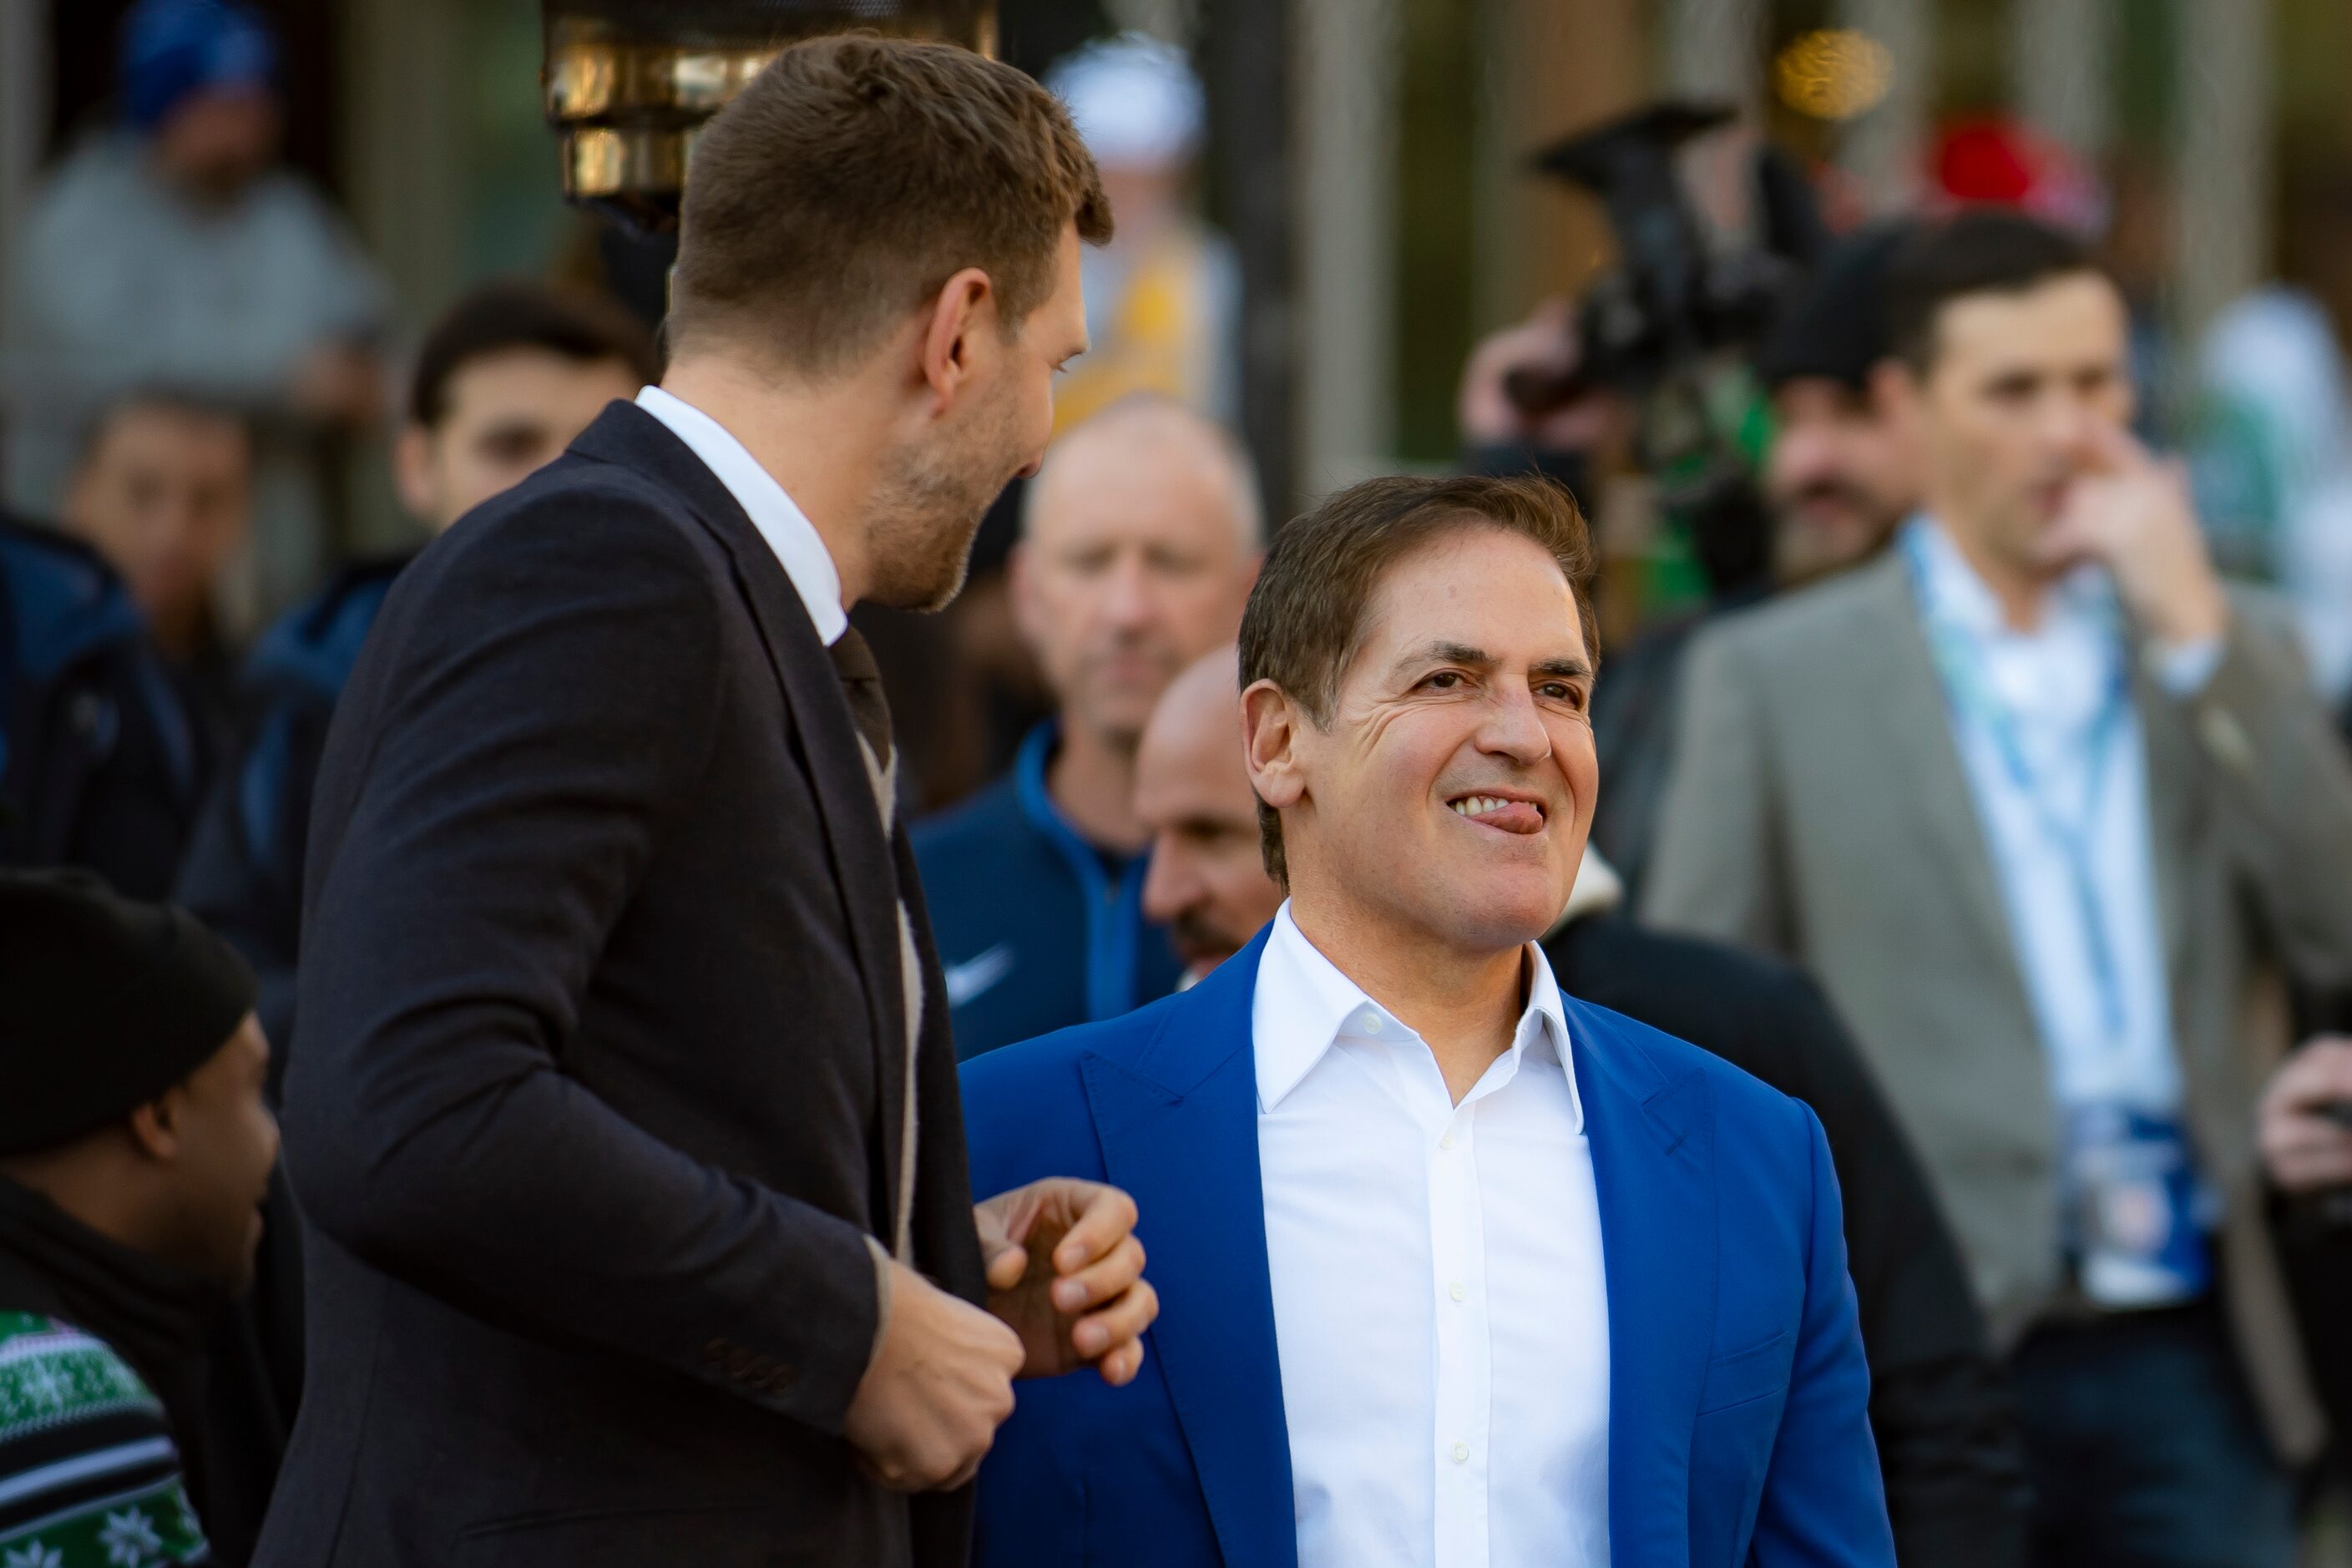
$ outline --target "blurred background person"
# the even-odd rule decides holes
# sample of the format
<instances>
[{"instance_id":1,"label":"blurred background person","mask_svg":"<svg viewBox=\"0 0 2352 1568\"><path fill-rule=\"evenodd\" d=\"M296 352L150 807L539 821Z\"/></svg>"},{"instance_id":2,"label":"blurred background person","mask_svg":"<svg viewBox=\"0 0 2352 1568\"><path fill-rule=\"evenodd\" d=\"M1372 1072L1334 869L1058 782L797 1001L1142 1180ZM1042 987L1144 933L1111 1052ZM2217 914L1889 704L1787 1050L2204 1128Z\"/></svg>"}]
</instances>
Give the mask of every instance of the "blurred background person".
<instances>
[{"instance_id":1,"label":"blurred background person","mask_svg":"<svg viewBox=\"0 0 2352 1568\"><path fill-rule=\"evenodd\" d=\"M1605 861L1588 847L1563 917L1541 944L1562 990L1700 1046L1810 1105L1822 1121L1843 1194L1845 1236L1872 1382L1870 1411L1900 1562L1907 1568L1992 1568L2023 1562L2025 1500L2021 1440L1954 1243L1917 1160L1851 1039L1814 986L1796 972L1751 953L1637 928L1621 910L1622 887ZM1138 753L1137 813L1153 837L1146 913L1170 929L1195 980L1247 943L1274 915L1284 896L1262 860L1257 800L1242 757L1236 652L1229 647L1202 658L1172 683L1154 711Z\"/></svg>"},{"instance_id":2,"label":"blurred background person","mask_svg":"<svg viewBox=\"0 0 2352 1568\"><path fill-rule=\"evenodd\" d=\"M1087 257L1083 280L1087 304L1090 350L1071 363L1056 394L1056 428L1065 433L1125 396L1144 392L1162 394L1227 425L1235 417L1239 283L1230 246L1195 216L1193 180L1206 127L1202 88L1182 50L1139 32L1090 44L1055 65L1045 82L1066 103L1102 175L1117 228L1112 242Z\"/></svg>"},{"instance_id":3,"label":"blurred background person","mask_svg":"<svg viewBox=\"0 0 2352 1568\"><path fill-rule=\"evenodd\" d=\"M86 871L0 871L0 1562L52 1568L247 1562L284 1442L252 1360L217 1353L216 1322L249 1277L278 1134L263 1092L269 1047L252 1013L253 979L233 951L180 910L122 900Z\"/></svg>"},{"instance_id":4,"label":"blurred background person","mask_svg":"<svg viewBox=\"0 0 2352 1568\"><path fill-rule=\"evenodd\" d=\"M0 514L0 866L75 865L90 868L132 896L159 899L168 892L196 816L207 763L205 719L149 636L137 605L120 576L89 544Z\"/></svg>"},{"instance_id":5,"label":"blurred background person","mask_svg":"<svg viewBox=\"0 0 2352 1568\"><path fill-rule=\"evenodd\" d=\"M528 282L495 282L468 294L440 319L419 350L394 457L403 508L431 535L559 455L605 405L658 379L659 363L650 334L616 304ZM352 566L317 597L289 613L257 641L243 669L243 735L210 798L178 889L179 900L237 947L260 977L260 1017L281 1048L292 1040L292 994L309 810L329 719L387 590L410 557L405 554Z\"/></svg>"},{"instance_id":6,"label":"blurred background person","mask_svg":"<svg viewBox=\"0 0 2352 1568\"><path fill-rule=\"evenodd\" d=\"M1710 630L1695 650L1645 910L1659 923L1760 947L1804 963L1854 1027L1927 1160L2018 1387L2034 1484L2037 1563L2288 1563L2295 1554L2290 1463L2309 1459L2321 1434L2266 1228L2252 1058L2284 1043L2247 1037L2243 1003L2268 965L2335 984L2352 979L2352 771L2273 611L2225 590L2210 563L2182 479L2127 436L2132 403L2123 300L2077 242L2025 216L1976 210L1907 241L1889 275L1889 326L1904 371L1890 384L1920 433L1924 508L1879 562Z\"/></svg>"},{"instance_id":7,"label":"blurred background person","mask_svg":"<svg viewBox=\"0 0 2352 1568\"><path fill-rule=\"evenodd\" d=\"M247 542L251 522L254 447L248 426L235 410L198 395L168 389L135 391L107 405L97 415L67 489L60 514L68 531L90 543L122 576L155 644L203 718L207 749L216 749L232 722L235 663L216 604L216 587L228 563Z\"/></svg>"},{"instance_id":8,"label":"blurred background person","mask_svg":"<svg viewBox=\"0 0 2352 1568\"><path fill-rule=\"evenodd\" d=\"M1263 548L1256 481L1244 452L1224 429L1164 395L1136 395L1056 441L1024 495L1024 538L1012 561L1012 604L1019 627L1057 700L1059 713L1030 732L1009 774L955 810L916 825L911 837L945 973L959 1056L969 1056L1076 1023L1116 1016L1171 991L1181 969L1163 931L1141 914L1147 837L1133 813L1135 750L1154 702L1188 662L1234 636Z\"/></svg>"},{"instance_id":9,"label":"blurred background person","mask_svg":"<svg viewBox=\"0 0 2352 1568\"><path fill-rule=\"evenodd\" d=\"M80 432L97 411L130 389L163 384L218 399L252 416L264 434L255 483L256 537L227 605L234 636L312 584L327 558L330 502L317 438L371 430L382 409L381 366L373 346L383 328L389 301L379 278L318 193L278 162L281 125L276 41L257 15L226 0L138 0L122 20L119 72L120 129L90 140L63 161L25 214L9 267L0 325L7 396L6 445L0 458L11 505L36 517L55 517L66 492Z\"/></svg>"},{"instance_id":10,"label":"blurred background person","mask_svg":"<svg viewBox=\"0 0 2352 1568\"><path fill-rule=\"evenodd\" d=\"M1910 226L1888 222L1839 241L1790 298L1755 353L1755 374L1770 401L1771 433L1758 481L1771 519L1770 575L1748 590L1714 602L1706 611L1650 627L1611 658L1609 679L1596 689L1593 723L1606 780L1595 822L1594 841L1636 893L1648 867L1660 803L1671 768L1684 664L1695 634L1716 617L1853 565L1876 554L1916 502L1919 480L1916 437L1879 384L1890 359L1885 294L1888 260Z\"/></svg>"}]
</instances>

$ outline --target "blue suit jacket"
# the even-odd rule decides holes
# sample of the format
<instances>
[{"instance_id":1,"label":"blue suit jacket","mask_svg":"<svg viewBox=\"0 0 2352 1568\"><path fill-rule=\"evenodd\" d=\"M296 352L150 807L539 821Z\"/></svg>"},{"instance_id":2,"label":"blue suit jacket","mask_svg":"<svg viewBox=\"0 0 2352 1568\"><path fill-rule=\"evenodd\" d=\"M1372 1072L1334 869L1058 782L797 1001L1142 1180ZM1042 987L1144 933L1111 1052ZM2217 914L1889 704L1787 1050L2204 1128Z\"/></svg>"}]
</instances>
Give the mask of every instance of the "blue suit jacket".
<instances>
[{"instance_id":1,"label":"blue suit jacket","mask_svg":"<svg viewBox=\"0 0 2352 1568\"><path fill-rule=\"evenodd\" d=\"M1598 1188L1611 1331L1610 1522L1613 1568L1804 1564L1809 1568L1892 1568L1893 1549L1865 1409L1868 1381L1845 1265L1837 1189L1821 1129L1809 1110L1705 1052L1610 1012L1563 997ZM1090 1373L1024 1385L980 1477L977 1568L1094 1563L1129 1568L1296 1568L1293 1489L1264 1233L1250 1013L1263 935L1194 988L1118 1019L1080 1026L971 1059L961 1071L975 1191L991 1194L1049 1173L1108 1179L1133 1194L1161 1310L1140 1377L1117 1391Z\"/></svg>"}]
</instances>

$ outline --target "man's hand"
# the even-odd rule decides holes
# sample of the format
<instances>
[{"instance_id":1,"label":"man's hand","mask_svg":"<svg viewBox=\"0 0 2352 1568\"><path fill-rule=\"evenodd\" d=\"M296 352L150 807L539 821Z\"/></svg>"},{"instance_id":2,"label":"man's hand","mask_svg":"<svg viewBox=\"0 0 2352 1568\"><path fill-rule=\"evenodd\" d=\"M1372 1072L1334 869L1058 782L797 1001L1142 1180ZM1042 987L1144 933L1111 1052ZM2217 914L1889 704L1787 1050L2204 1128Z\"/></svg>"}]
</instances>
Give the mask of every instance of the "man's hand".
<instances>
[{"instance_id":1,"label":"man's hand","mask_svg":"<svg viewBox=\"0 0 2352 1568\"><path fill-rule=\"evenodd\" d=\"M1548 414L1531 419L1510 399L1505 385L1511 373L1525 369L1563 375L1574 370L1580 358L1572 308L1567 300L1555 298L1540 303L1528 320L1481 339L1467 359L1457 395L1457 420L1462 442L1472 447L1523 445L1540 451L1589 453L1614 440L1622 417L1622 405L1612 394L1596 388Z\"/></svg>"},{"instance_id":2,"label":"man's hand","mask_svg":"<svg viewBox=\"0 0 2352 1568\"><path fill-rule=\"evenodd\" d=\"M971 1479L990 1448L996 1428L1013 1410L1011 1380L1023 1365L1023 1348L1015 1335L992 1315L940 1289L912 1270L893 1262L888 1315L880 1344L849 1406L845 1433L869 1475L896 1490L952 1489Z\"/></svg>"},{"instance_id":3,"label":"man's hand","mask_svg":"<svg viewBox=\"0 0 2352 1568\"><path fill-rule=\"evenodd\" d=\"M2071 483L2058 517L2042 542L2046 560L2053 567L2096 560L2111 572L2123 603L2143 632L2164 643L2178 646L2220 637L2227 631L2230 605L2197 522L2185 472L2177 461L2158 461L2122 428L2102 426L2096 437L2095 465Z\"/></svg>"},{"instance_id":4,"label":"man's hand","mask_svg":"<svg viewBox=\"0 0 2352 1568\"><path fill-rule=\"evenodd\" d=\"M2352 1103L2352 1037L2325 1037L2312 1040L2281 1065L2263 1095L2258 1112L2258 1141L2265 1166L2273 1184L2291 1194L2352 1183L2352 1126L2338 1119Z\"/></svg>"},{"instance_id":5,"label":"man's hand","mask_svg":"<svg viewBox=\"0 0 2352 1568\"><path fill-rule=\"evenodd\" d=\"M1051 1177L1006 1193L975 1206L990 1290L989 1309L1015 1331L1025 1353L1021 1376L1054 1377L1091 1363L1112 1386L1124 1386L1139 1372L1143 1357L1142 1334L1158 1314L1157 1292L1141 1277L1145 1253L1132 1232L1138 1213L1133 1199L1118 1188L1076 1179Z\"/></svg>"}]
</instances>

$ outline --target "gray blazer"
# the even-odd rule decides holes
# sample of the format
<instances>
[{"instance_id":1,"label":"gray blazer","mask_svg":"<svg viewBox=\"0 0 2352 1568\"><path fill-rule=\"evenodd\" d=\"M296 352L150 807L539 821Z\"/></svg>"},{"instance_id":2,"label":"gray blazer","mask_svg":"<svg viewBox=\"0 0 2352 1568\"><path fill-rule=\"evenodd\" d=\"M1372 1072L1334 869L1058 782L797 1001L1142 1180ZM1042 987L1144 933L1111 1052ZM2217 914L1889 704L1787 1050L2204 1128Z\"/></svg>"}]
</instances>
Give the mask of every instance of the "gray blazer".
<instances>
[{"instance_id":1,"label":"gray blazer","mask_svg":"<svg viewBox=\"0 0 2352 1568\"><path fill-rule=\"evenodd\" d=\"M1855 1030L1929 1168L1998 1338L2007 1344L2060 1299L2056 1127L2050 1081L1992 865L1899 556L1712 627L1688 661L1677 747L1643 909L1653 922L1771 951L1811 969ZM2290 1456L2315 1448L2320 1436L2263 1219L2252 1111L2270 1058L2284 1038L2250 1022L2282 967L2319 984L2352 983L2352 762L2305 682L2293 643L2263 600L2238 598L2223 660L2200 696L2182 703L2141 676L2135 692L2147 752L2150 821L2176 1033L2200 1164L2226 1198L2222 1268L2239 1341L2274 1437Z\"/></svg>"}]
</instances>

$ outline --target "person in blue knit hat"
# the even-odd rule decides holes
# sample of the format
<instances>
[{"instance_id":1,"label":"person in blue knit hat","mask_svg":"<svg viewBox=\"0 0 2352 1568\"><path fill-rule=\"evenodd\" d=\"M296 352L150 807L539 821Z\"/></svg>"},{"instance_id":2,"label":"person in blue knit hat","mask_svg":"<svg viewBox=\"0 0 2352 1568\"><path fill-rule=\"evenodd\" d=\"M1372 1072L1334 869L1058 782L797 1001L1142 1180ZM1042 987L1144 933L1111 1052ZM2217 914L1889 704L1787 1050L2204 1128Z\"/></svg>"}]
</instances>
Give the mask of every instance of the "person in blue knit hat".
<instances>
[{"instance_id":1,"label":"person in blue knit hat","mask_svg":"<svg viewBox=\"0 0 2352 1568\"><path fill-rule=\"evenodd\" d=\"M227 0L137 0L123 18L118 79L119 121L71 151L34 200L13 255L0 327L0 392L7 437L0 458L10 505L35 517L53 518L94 419L127 393L160 384L199 395L251 418L261 436L251 554L233 570L225 606L234 634L310 587L324 563L317 439L326 433L373 429L381 413L383 370L372 346L384 321L389 298L378 275L322 196L279 162L281 119L278 47L257 15Z\"/></svg>"}]
</instances>

